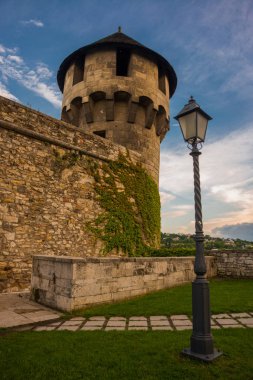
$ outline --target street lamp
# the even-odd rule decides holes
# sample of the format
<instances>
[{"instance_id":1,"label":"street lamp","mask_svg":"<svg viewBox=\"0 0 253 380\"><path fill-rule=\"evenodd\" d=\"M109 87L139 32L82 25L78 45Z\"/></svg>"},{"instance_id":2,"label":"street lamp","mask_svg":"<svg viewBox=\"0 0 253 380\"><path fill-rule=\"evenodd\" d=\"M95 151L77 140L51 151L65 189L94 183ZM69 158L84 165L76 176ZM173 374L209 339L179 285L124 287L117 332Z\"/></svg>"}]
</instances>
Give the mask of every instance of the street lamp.
<instances>
[{"instance_id":1,"label":"street lamp","mask_svg":"<svg viewBox=\"0 0 253 380\"><path fill-rule=\"evenodd\" d=\"M184 349L182 353L185 355L208 362L210 362L222 354L213 347L213 338L211 333L210 312L209 283L206 278L206 263L204 255L204 237L202 219L202 211L199 166L199 156L201 153L198 148L198 144L204 143L208 121L212 119L209 115L204 112L191 96L189 102L183 108L175 118L179 123L184 139L188 143L188 147L192 150L190 154L193 158L194 184L195 214L195 228L196 256L194 264L194 271L196 275L196 279L192 283L192 303L193 325L190 348Z\"/></svg>"}]
</instances>

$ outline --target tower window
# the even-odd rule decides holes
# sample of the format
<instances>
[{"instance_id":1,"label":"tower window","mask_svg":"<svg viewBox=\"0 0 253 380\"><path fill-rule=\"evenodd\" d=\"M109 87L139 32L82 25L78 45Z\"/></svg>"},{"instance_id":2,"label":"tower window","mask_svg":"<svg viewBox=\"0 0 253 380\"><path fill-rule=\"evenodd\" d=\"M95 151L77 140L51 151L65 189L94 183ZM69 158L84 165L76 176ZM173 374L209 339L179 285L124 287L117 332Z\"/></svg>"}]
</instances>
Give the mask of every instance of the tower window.
<instances>
[{"instance_id":1,"label":"tower window","mask_svg":"<svg viewBox=\"0 0 253 380\"><path fill-rule=\"evenodd\" d=\"M83 81L84 71L84 57L77 59L74 65L73 83L73 85L74 85L82 81Z\"/></svg>"},{"instance_id":2,"label":"tower window","mask_svg":"<svg viewBox=\"0 0 253 380\"><path fill-rule=\"evenodd\" d=\"M130 58L130 51L127 49L118 48L116 51L116 75L119 76L128 76L128 69Z\"/></svg>"},{"instance_id":3,"label":"tower window","mask_svg":"<svg viewBox=\"0 0 253 380\"><path fill-rule=\"evenodd\" d=\"M106 131L105 130L101 130L99 131L95 131L92 133L101 137L106 138Z\"/></svg>"},{"instance_id":4,"label":"tower window","mask_svg":"<svg viewBox=\"0 0 253 380\"><path fill-rule=\"evenodd\" d=\"M166 88L165 77L165 73L161 66L159 64L158 67L158 87L165 95L166 93Z\"/></svg>"}]
</instances>

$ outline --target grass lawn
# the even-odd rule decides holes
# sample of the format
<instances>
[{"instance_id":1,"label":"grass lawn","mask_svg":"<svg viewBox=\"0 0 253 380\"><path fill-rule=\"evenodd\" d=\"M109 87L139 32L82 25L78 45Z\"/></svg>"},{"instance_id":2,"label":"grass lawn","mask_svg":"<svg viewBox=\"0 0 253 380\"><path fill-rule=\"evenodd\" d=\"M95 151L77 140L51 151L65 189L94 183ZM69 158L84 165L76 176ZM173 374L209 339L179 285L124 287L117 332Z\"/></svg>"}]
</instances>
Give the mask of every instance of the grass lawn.
<instances>
[{"instance_id":1,"label":"grass lawn","mask_svg":"<svg viewBox=\"0 0 253 380\"><path fill-rule=\"evenodd\" d=\"M213 330L216 347L225 354L210 364L195 361L179 355L183 348L189 347L191 331L85 331L73 332L67 331L10 333L2 331L0 338L0 380L7 380L100 380L178 380L208 380L212 379L237 380L253 380L253 329L229 329ZM87 310L75 312L82 315L123 315L127 316L136 315L191 314L191 285L188 284L118 303L91 308ZM210 284L212 312L219 313L232 311L237 312L253 311L253 281L247 280L212 280Z\"/></svg>"},{"instance_id":2,"label":"grass lawn","mask_svg":"<svg viewBox=\"0 0 253 380\"><path fill-rule=\"evenodd\" d=\"M187 284L156 292L129 300L115 303L96 306L83 310L76 311L72 314L78 315L91 316L97 315L114 316L136 316L141 315L145 316L154 315L161 315L184 314L191 315L191 284ZM213 314L231 312L245 312L249 311L253 312L253 280L225 280L215 279L210 281L211 310Z\"/></svg>"},{"instance_id":3,"label":"grass lawn","mask_svg":"<svg viewBox=\"0 0 253 380\"><path fill-rule=\"evenodd\" d=\"M78 380L123 380L127 379L132 380L177 380L198 380L220 379L229 380L253 380L253 329L226 329L214 331L215 345L224 351L224 355L211 364L193 361L180 355L180 351L189 345L190 331L168 332L155 331L143 332L138 331L116 332L95 331L89 332L31 332L13 333L0 337L0 368L1 380Z\"/></svg>"}]
</instances>

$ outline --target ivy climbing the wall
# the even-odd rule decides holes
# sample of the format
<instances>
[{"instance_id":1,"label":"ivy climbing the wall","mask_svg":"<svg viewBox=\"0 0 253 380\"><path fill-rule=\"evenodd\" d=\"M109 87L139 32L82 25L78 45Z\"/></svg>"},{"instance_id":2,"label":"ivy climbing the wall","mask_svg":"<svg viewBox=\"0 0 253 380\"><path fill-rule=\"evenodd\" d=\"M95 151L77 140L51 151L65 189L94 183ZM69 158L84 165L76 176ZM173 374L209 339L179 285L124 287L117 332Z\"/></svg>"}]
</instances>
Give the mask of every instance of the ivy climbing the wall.
<instances>
[{"instance_id":1,"label":"ivy climbing the wall","mask_svg":"<svg viewBox=\"0 0 253 380\"><path fill-rule=\"evenodd\" d=\"M87 223L88 229L98 238L104 241L104 255L115 249L119 252L123 252L129 256L140 256L147 255L150 248L158 248L160 240L160 199L157 185L154 181L141 166L134 164L123 156L120 156L118 160L104 163L101 168L90 164L90 171L95 180L95 190L100 207L105 211L101 215L92 222Z\"/></svg>"}]
</instances>

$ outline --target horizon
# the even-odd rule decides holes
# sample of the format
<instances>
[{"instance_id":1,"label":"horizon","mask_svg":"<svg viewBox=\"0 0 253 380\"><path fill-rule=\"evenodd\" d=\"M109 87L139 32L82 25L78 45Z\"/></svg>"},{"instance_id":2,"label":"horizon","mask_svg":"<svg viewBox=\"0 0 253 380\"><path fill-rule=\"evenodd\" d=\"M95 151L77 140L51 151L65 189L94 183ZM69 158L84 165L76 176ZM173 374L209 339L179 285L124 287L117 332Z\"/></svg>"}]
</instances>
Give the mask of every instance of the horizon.
<instances>
[{"instance_id":1,"label":"horizon","mask_svg":"<svg viewBox=\"0 0 253 380\"><path fill-rule=\"evenodd\" d=\"M201 179L204 234L253 241L253 124L252 120L253 76L252 62L253 58L253 4L251 0L224 0L218 1L204 0L200 2L196 0L159 0L154 3L150 0L140 0L137 7L135 0L129 0L122 4L119 0L103 1L95 0L75 1L75 6L71 7L71 1L45 0L40 7L30 0L19 1L12 0L0 3L0 94L56 118L60 118L62 96L56 84L56 75L61 62L74 51L99 39L116 32L118 25L122 25L122 32L165 57L173 67L178 77L178 86L170 102L171 129L167 134L161 146L160 185L162 231L168 233L177 233L194 234L194 205L192 160L177 123L173 118L188 101L192 94L201 108L213 117L208 127L206 140L200 158L200 175Z\"/></svg>"}]
</instances>

